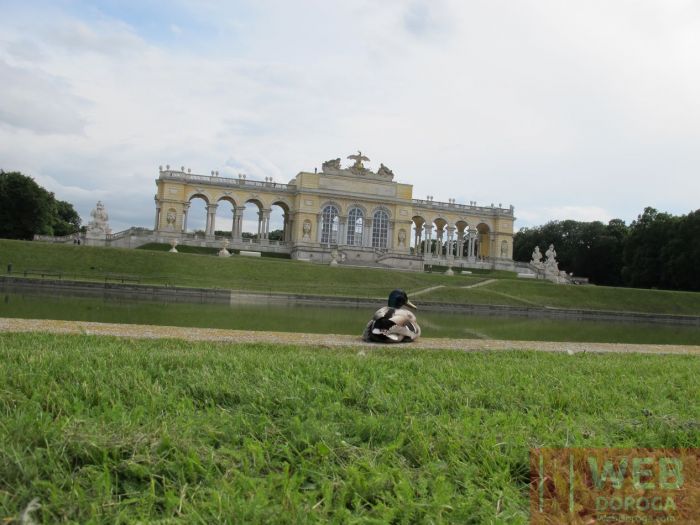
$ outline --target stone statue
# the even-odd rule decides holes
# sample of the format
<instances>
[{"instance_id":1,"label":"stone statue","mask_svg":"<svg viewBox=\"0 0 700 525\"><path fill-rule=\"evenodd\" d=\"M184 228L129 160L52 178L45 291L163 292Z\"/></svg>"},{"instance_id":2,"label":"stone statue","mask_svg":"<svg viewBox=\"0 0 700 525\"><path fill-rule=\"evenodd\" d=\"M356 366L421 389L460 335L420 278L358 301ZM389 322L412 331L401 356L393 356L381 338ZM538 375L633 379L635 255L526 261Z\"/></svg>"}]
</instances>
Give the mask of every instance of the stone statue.
<instances>
[{"instance_id":1,"label":"stone statue","mask_svg":"<svg viewBox=\"0 0 700 525\"><path fill-rule=\"evenodd\" d=\"M553 273L559 274L558 263L556 260L556 252L553 244L550 244L549 247L545 253L546 258L545 263L545 269L547 273Z\"/></svg>"},{"instance_id":2,"label":"stone statue","mask_svg":"<svg viewBox=\"0 0 700 525\"><path fill-rule=\"evenodd\" d=\"M303 224L303 233L302 240L306 241L310 241L311 239L310 235L311 233L312 226L310 221L306 220Z\"/></svg>"},{"instance_id":3,"label":"stone statue","mask_svg":"<svg viewBox=\"0 0 700 525\"><path fill-rule=\"evenodd\" d=\"M335 266L339 265L337 260L339 256L338 250L336 249L332 249L330 255L331 257L330 266Z\"/></svg>"},{"instance_id":4,"label":"stone statue","mask_svg":"<svg viewBox=\"0 0 700 525\"><path fill-rule=\"evenodd\" d=\"M166 217L166 228L169 230L173 230L175 229L176 215L176 210L172 209L170 209L167 214Z\"/></svg>"},{"instance_id":5,"label":"stone statue","mask_svg":"<svg viewBox=\"0 0 700 525\"><path fill-rule=\"evenodd\" d=\"M92 246L104 246L107 241L107 236L112 233L108 223L108 216L102 202L98 201L95 208L90 213L92 219L87 225L85 237L85 244Z\"/></svg>"},{"instance_id":6,"label":"stone statue","mask_svg":"<svg viewBox=\"0 0 700 525\"><path fill-rule=\"evenodd\" d=\"M93 219L88 223L87 228L88 234L97 235L105 235L111 233L108 224L108 215L105 210L103 203L99 200L90 214Z\"/></svg>"},{"instance_id":7,"label":"stone statue","mask_svg":"<svg viewBox=\"0 0 700 525\"><path fill-rule=\"evenodd\" d=\"M398 246L401 247L405 247L406 241L406 233L404 229L400 229L398 233Z\"/></svg>"},{"instance_id":8,"label":"stone statue","mask_svg":"<svg viewBox=\"0 0 700 525\"><path fill-rule=\"evenodd\" d=\"M347 158L355 161L351 168L357 170L362 171L366 170L363 164L363 160L369 162L370 159L362 154L362 152L358 150L358 154L348 156Z\"/></svg>"},{"instance_id":9,"label":"stone statue","mask_svg":"<svg viewBox=\"0 0 700 525\"><path fill-rule=\"evenodd\" d=\"M322 163L322 171L325 172L328 170L340 170L341 168L340 162L340 158L335 158L337 159L332 159Z\"/></svg>"},{"instance_id":10,"label":"stone statue","mask_svg":"<svg viewBox=\"0 0 700 525\"><path fill-rule=\"evenodd\" d=\"M381 163L376 175L388 178L393 179L394 175L393 171L387 167L382 163Z\"/></svg>"},{"instance_id":11,"label":"stone statue","mask_svg":"<svg viewBox=\"0 0 700 525\"><path fill-rule=\"evenodd\" d=\"M231 255L229 251L227 249L227 245L228 247L229 243L228 239L224 239L222 243L222 245L221 249L218 253L218 256L223 257L230 257Z\"/></svg>"},{"instance_id":12,"label":"stone statue","mask_svg":"<svg viewBox=\"0 0 700 525\"><path fill-rule=\"evenodd\" d=\"M535 266L540 267L542 266L542 255L540 251L539 246L535 246L534 250L532 254L532 260L529 262Z\"/></svg>"}]
</instances>

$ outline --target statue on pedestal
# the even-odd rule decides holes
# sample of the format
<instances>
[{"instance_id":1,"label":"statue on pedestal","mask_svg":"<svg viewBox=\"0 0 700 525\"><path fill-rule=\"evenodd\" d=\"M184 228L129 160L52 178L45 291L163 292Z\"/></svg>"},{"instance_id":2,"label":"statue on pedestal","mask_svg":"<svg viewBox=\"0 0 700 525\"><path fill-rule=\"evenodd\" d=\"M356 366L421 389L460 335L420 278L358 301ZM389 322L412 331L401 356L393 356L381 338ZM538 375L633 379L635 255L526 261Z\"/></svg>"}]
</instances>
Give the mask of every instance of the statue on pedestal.
<instances>
[{"instance_id":1,"label":"statue on pedestal","mask_svg":"<svg viewBox=\"0 0 700 525\"><path fill-rule=\"evenodd\" d=\"M545 253L546 258L545 263L545 271L548 273L557 274L559 273L558 264L556 260L556 252L553 244L550 244L548 249Z\"/></svg>"},{"instance_id":2,"label":"statue on pedestal","mask_svg":"<svg viewBox=\"0 0 700 525\"><path fill-rule=\"evenodd\" d=\"M223 257L230 257L231 253L226 249L229 244L228 238L223 240L221 249L218 253L218 256Z\"/></svg>"}]
</instances>

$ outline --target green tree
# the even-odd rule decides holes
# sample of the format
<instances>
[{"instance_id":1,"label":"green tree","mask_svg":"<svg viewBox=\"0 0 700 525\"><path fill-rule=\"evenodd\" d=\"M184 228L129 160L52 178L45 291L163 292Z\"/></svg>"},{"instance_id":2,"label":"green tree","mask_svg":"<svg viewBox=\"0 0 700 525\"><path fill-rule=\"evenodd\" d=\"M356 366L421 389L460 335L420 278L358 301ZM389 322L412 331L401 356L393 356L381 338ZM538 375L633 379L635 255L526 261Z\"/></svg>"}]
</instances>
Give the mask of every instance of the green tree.
<instances>
[{"instance_id":1,"label":"green tree","mask_svg":"<svg viewBox=\"0 0 700 525\"><path fill-rule=\"evenodd\" d=\"M674 238L679 218L666 213L662 213L651 207L647 207L630 226L629 234L624 250L624 266L622 272L624 281L628 286L645 288L660 287L668 288L672 286L665 263L667 257L664 253L667 246Z\"/></svg>"},{"instance_id":2,"label":"green tree","mask_svg":"<svg viewBox=\"0 0 700 525\"><path fill-rule=\"evenodd\" d=\"M81 226L81 219L80 217L73 207L73 205L65 201L55 200L55 213L53 223L53 234L57 236L63 236L72 234L78 232Z\"/></svg>"},{"instance_id":3,"label":"green tree","mask_svg":"<svg viewBox=\"0 0 700 525\"><path fill-rule=\"evenodd\" d=\"M0 170L0 237L16 239L32 239L35 234L64 236L77 232L80 228L81 219L71 204L65 201L56 200L54 194L48 191L36 183L33 178L17 172L5 172Z\"/></svg>"},{"instance_id":4,"label":"green tree","mask_svg":"<svg viewBox=\"0 0 700 525\"><path fill-rule=\"evenodd\" d=\"M0 171L0 237L15 239L32 239L35 234L53 234L53 215L55 208L53 195L37 184L34 179L17 172L6 172Z\"/></svg>"}]
</instances>

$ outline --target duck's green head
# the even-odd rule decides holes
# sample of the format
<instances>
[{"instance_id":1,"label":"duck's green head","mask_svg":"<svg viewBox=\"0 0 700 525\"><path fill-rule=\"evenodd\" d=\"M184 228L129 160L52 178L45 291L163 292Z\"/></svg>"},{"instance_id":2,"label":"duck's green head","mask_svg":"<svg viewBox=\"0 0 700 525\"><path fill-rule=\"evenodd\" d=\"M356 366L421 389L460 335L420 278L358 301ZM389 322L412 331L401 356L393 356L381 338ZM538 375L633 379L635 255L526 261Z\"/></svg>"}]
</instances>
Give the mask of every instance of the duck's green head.
<instances>
[{"instance_id":1,"label":"duck's green head","mask_svg":"<svg viewBox=\"0 0 700 525\"><path fill-rule=\"evenodd\" d=\"M414 309L418 308L409 301L406 293L403 290L397 289L391 292L388 299L388 306L394 308L400 308L404 306L404 305Z\"/></svg>"}]
</instances>

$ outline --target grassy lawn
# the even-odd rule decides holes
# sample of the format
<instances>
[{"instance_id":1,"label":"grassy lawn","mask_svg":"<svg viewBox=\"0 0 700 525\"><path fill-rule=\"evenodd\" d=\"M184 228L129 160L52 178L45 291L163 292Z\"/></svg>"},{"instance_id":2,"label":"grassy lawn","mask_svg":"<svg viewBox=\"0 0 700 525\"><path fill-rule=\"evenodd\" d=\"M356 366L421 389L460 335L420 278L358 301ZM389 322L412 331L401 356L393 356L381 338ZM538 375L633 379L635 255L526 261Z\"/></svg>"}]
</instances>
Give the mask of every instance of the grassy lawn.
<instances>
[{"instance_id":1,"label":"grassy lawn","mask_svg":"<svg viewBox=\"0 0 700 525\"><path fill-rule=\"evenodd\" d=\"M700 315L700 293L596 286L564 286L542 281L518 281L510 279L501 279L473 289L450 286L432 291L422 295L420 300L459 303L508 305L590 309L595 310L613 310L694 315Z\"/></svg>"},{"instance_id":2,"label":"grassy lawn","mask_svg":"<svg viewBox=\"0 0 700 525\"><path fill-rule=\"evenodd\" d=\"M592 309L700 315L700 293L589 286L564 286L542 281L512 280L511 273L500 271L448 277L436 272L430 273L407 272L390 270L327 266L275 258L217 257L209 255L188 253L171 254L160 251L105 248L5 240L0 239L0 268L4 271L8 263L12 262L14 274L21 275L24 269L49 269L63 272L64 278L104 281L105 274L122 274L139 276L142 283L197 287L360 297L385 298L392 288L404 288L409 293L435 286L443 287L419 296L421 301ZM485 280L496 279L492 283L476 288L462 288Z\"/></svg>"},{"instance_id":3,"label":"grassy lawn","mask_svg":"<svg viewBox=\"0 0 700 525\"><path fill-rule=\"evenodd\" d=\"M35 242L0 240L0 268L4 270L10 261L13 265L13 272L19 276L24 269L50 269L64 272L64 278L71 278L103 281L105 274L123 274L140 276L143 283L166 284L183 286L314 294L386 298L392 288L404 288L408 293L439 284L453 283L455 279L438 274L417 273L388 270L322 266L304 262L272 258L259 258L235 257L226 258L184 253L173 254L156 251L51 244ZM482 281L485 277L459 276L459 282L466 284Z\"/></svg>"},{"instance_id":4,"label":"grassy lawn","mask_svg":"<svg viewBox=\"0 0 700 525\"><path fill-rule=\"evenodd\" d=\"M528 523L528 449L536 446L700 447L700 398L697 388L700 360L689 356L554 354L531 352L489 353L437 352L379 348L367 351L223 344L32 334L0 334L0 520L16 517L33 497L43 505L34 517L42 523L130 523L160 520L164 523L229 523L386 522Z\"/></svg>"}]
</instances>

